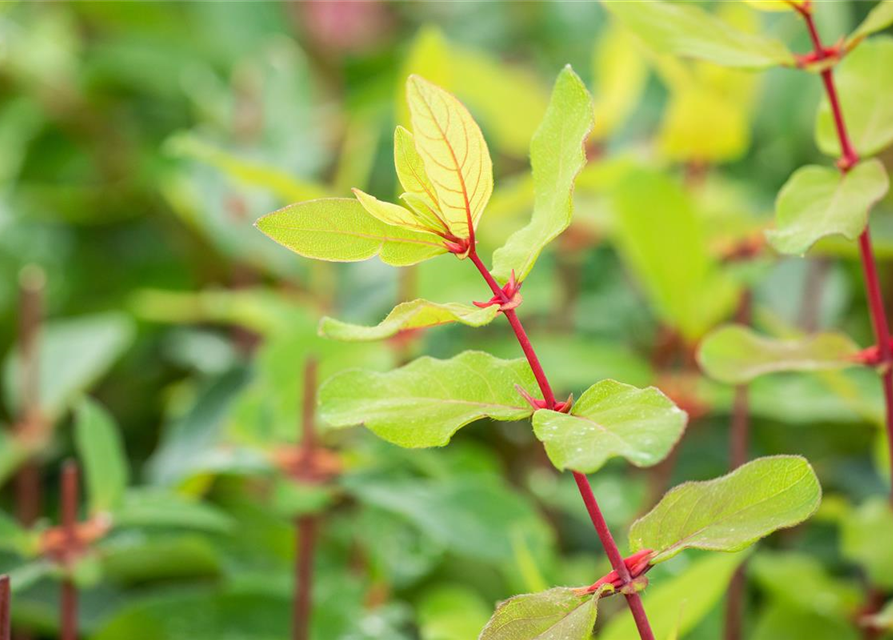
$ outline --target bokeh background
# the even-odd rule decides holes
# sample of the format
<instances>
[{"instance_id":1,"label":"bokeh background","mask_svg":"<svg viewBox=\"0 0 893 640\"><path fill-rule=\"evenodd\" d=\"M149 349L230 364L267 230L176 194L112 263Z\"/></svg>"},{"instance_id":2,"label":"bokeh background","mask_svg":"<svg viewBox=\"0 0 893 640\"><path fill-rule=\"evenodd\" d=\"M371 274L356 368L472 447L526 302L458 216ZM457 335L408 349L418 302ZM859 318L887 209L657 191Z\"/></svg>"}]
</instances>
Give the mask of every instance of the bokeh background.
<instances>
[{"instance_id":1,"label":"bokeh background","mask_svg":"<svg viewBox=\"0 0 893 640\"><path fill-rule=\"evenodd\" d=\"M0 350L6 356L0 423L0 507L11 518L17 509L13 479L28 459L42 481L38 529L57 522L59 463L77 454L71 410L86 393L115 417L130 469L126 513L96 545L82 569L82 636L102 640L280 640L290 633L295 515L318 513L313 639L468 640L476 637L498 599L551 586L588 584L609 570L570 479L554 472L527 426L478 422L443 450L403 451L360 429L320 433L342 473L322 486L294 482L275 467L299 436L305 361L317 356L322 378L350 366L386 370L422 353L446 358L470 347L521 356L502 321L483 329L447 327L381 344L338 344L315 336L322 314L374 324L399 301L421 297L443 302L487 299L489 295L469 265L444 257L404 271L371 262L347 265L311 263L274 244L251 226L258 217L293 201L329 195L349 196L353 186L390 200L397 190L391 153L393 128L407 119L402 83L414 71L457 93L480 122L494 159L497 187L479 232L484 256L527 221L533 197L526 152L560 68L570 63L595 95L595 128L576 194L575 223L541 260L525 285L521 313L554 383L565 396L608 376L636 385L657 384L693 416L689 431L670 461L646 472L612 463L592 481L621 545L627 525L673 483L719 476L728 469L728 429L733 390L702 377L692 355L704 332L734 317L743 291L752 294L754 323L777 336L823 328L842 328L864 346L872 342L854 244L826 239L808 260L779 258L761 244L779 187L802 163L825 163L812 139L821 86L816 77L789 69L752 74L662 57L617 27L596 2L2 2L0 10ZM814 464L825 488L825 507L812 524L770 539L752 559L748 595L748 638L863 638L852 622L893 580L860 567L860 552L841 548L847 513L885 492L880 387L869 370L773 376L752 385L753 454L802 453ZM30 546L1 543L0 567L16 580L16 628L43 639L57 635L58 572ZM681 582L696 553L653 571L652 579L691 599L682 637L707 640L721 636L725 583L689 585ZM771 32L799 52L810 49L803 25L790 14L757 12L742 2L717 2L714 8L742 28ZM20 428L29 406L18 348L29 326L38 332L40 437L23 445ZM872 2L818 2L816 16L829 43L856 26ZM893 294L893 228L888 200L871 217L883 282ZM636 172L648 179L635 211L618 211L616 195ZM22 287L43 307L39 323L22 311ZM616 601L603 606L605 624L627 615ZM679 600L672 600L653 615L678 613Z\"/></svg>"}]
</instances>

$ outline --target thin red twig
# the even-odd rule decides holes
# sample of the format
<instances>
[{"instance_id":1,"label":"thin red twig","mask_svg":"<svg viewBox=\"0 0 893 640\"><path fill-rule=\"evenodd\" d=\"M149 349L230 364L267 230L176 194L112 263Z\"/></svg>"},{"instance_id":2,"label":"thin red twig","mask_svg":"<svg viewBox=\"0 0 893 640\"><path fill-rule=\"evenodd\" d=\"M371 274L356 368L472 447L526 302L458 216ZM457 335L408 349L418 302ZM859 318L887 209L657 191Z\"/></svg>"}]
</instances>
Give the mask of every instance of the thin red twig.
<instances>
[{"instance_id":1,"label":"thin red twig","mask_svg":"<svg viewBox=\"0 0 893 640\"><path fill-rule=\"evenodd\" d=\"M867 226L859 238L860 258L875 338L879 350L881 378L885 400L885 419L890 460L893 465L893 349L888 338L890 331L878 276L869 229ZM833 76L833 69L829 67L821 72L822 79L833 117L842 155L837 164L842 173L846 173L860 160L849 136ZM826 54L812 14L811 5L807 5L798 10L804 20L811 38L816 56L821 60ZM893 487L891 487L890 501L893 505Z\"/></svg>"},{"instance_id":2,"label":"thin red twig","mask_svg":"<svg viewBox=\"0 0 893 640\"><path fill-rule=\"evenodd\" d=\"M574 479L600 540L613 568L624 584L631 583L631 576L617 545L602 514L587 477L583 474L574 471ZM546 402L546 408L555 409L557 403L552 389L531 343L514 309L508 309L503 312L509 322L524 353ZM655 640L640 595L636 592L625 594L628 605L636 624L641 640ZM505 303L509 302L509 298L476 253L476 248L472 243L468 256L489 286L494 295Z\"/></svg>"},{"instance_id":3,"label":"thin red twig","mask_svg":"<svg viewBox=\"0 0 893 640\"><path fill-rule=\"evenodd\" d=\"M72 461L68 461L63 465L61 483L61 497L62 525L66 539L65 568L65 574L62 584L60 611L61 640L76 640L78 633L78 613L77 608L78 596L77 589L71 575L72 565L77 555L79 544L77 530L79 495L79 478L77 465Z\"/></svg>"}]
</instances>

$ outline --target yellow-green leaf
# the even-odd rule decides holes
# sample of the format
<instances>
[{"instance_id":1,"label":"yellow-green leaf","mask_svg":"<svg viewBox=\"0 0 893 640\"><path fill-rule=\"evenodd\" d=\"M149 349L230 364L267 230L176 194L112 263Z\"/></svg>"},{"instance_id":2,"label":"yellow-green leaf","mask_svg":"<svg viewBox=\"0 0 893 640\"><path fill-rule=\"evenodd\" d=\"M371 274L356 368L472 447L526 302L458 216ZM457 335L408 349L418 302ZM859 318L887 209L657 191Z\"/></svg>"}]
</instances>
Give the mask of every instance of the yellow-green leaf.
<instances>
[{"instance_id":1,"label":"yellow-green leaf","mask_svg":"<svg viewBox=\"0 0 893 640\"><path fill-rule=\"evenodd\" d=\"M573 209L573 189L576 178L586 162L584 145L592 126L592 106L591 99L582 81L568 65L559 75L545 117L531 143L531 158L535 197L533 214L530 222L511 236L503 247L496 250L493 257L493 274L499 281L507 281L514 270L518 282L526 278L544 247L566 229L571 221Z\"/></svg>"},{"instance_id":2,"label":"yellow-green leaf","mask_svg":"<svg viewBox=\"0 0 893 640\"><path fill-rule=\"evenodd\" d=\"M603 0L604 5L649 46L658 51L675 55L695 58L730 67L758 69L781 65L793 66L795 62L794 56L780 41L741 31L693 3L679 2L669 2L665 0L642 0L635 2L623 0Z\"/></svg>"},{"instance_id":3,"label":"yellow-green leaf","mask_svg":"<svg viewBox=\"0 0 893 640\"><path fill-rule=\"evenodd\" d=\"M421 329L455 322L474 327L480 327L492 321L499 312L498 306L494 305L483 308L457 303L436 303L421 299L401 303L390 312L384 320L374 327L363 326L344 322L330 317L324 317L319 324L319 334L324 337L346 341L368 341L384 339L395 335L400 332Z\"/></svg>"},{"instance_id":4,"label":"yellow-green leaf","mask_svg":"<svg viewBox=\"0 0 893 640\"><path fill-rule=\"evenodd\" d=\"M589 388L572 407L570 415L547 410L539 410L534 414L533 423L535 434L544 444L549 458L558 469L569 469L585 473L595 473L611 456L621 456L637 466L646 467L656 464L666 457L683 432L687 421L687 415L655 387L642 389L612 380L604 380Z\"/></svg>"},{"instance_id":5,"label":"yellow-green leaf","mask_svg":"<svg viewBox=\"0 0 893 640\"><path fill-rule=\"evenodd\" d=\"M536 382L526 360L501 360L483 352L469 351L446 361L424 356L403 367L386 373L357 370L346 371L331 378L320 389L320 415L329 425L340 428L363 424L381 438L403 447L414 448L446 445L457 430L481 418L488 417L497 420L521 420L534 411L515 389L516 385L529 389L535 388Z\"/></svg>"},{"instance_id":6,"label":"yellow-green leaf","mask_svg":"<svg viewBox=\"0 0 893 640\"><path fill-rule=\"evenodd\" d=\"M756 459L717 479L682 484L669 491L653 510L632 524L630 531L630 543L633 550L651 549L657 552L651 563L666 561L687 548L721 551L739 551L777 530L794 526L809 518L817 509L821 500L821 487L813 469L804 458L797 456L774 456Z\"/></svg>"},{"instance_id":7,"label":"yellow-green leaf","mask_svg":"<svg viewBox=\"0 0 893 640\"><path fill-rule=\"evenodd\" d=\"M559 587L538 593L518 595L501 602L480 635L478 640L590 640L597 615L598 600L607 591L613 590L610 585L603 585L596 594L586 593L584 589Z\"/></svg>"},{"instance_id":8,"label":"yellow-green leaf","mask_svg":"<svg viewBox=\"0 0 893 640\"><path fill-rule=\"evenodd\" d=\"M802 255L817 241L826 236L839 234L850 240L855 240L867 226L870 209L887 193L889 182L885 168L878 160L872 159L858 164L844 175L832 168L812 165L801 168L794 172L780 192L776 202L776 229L767 231L766 236L775 249L786 254Z\"/></svg>"},{"instance_id":9,"label":"yellow-green leaf","mask_svg":"<svg viewBox=\"0 0 893 640\"><path fill-rule=\"evenodd\" d=\"M452 233L461 238L468 238L482 215L493 189L492 163L483 134L467 109L454 96L420 77L413 74L407 81L407 94L416 146L437 195L441 214Z\"/></svg>"},{"instance_id":10,"label":"yellow-green leaf","mask_svg":"<svg viewBox=\"0 0 893 640\"><path fill-rule=\"evenodd\" d=\"M430 233L430 228L423 224L414 212L401 206L380 200L354 187L353 192L359 202L368 213L385 224L395 226L426 233Z\"/></svg>"},{"instance_id":11,"label":"yellow-green leaf","mask_svg":"<svg viewBox=\"0 0 893 640\"><path fill-rule=\"evenodd\" d=\"M846 49L850 50L856 46L867 36L887 28L893 23L893 0L883 0L875 5L862 22L847 39L846 45Z\"/></svg>"},{"instance_id":12,"label":"yellow-green leaf","mask_svg":"<svg viewBox=\"0 0 893 640\"><path fill-rule=\"evenodd\" d=\"M769 373L785 371L814 371L840 369L856 364L850 359L859 349L849 337L841 333L823 333L796 339L777 339L760 335L748 327L739 325L728 325L715 330L702 341L698 351L698 362L706 374L717 380L731 384L747 383L759 376Z\"/></svg>"},{"instance_id":13,"label":"yellow-green leaf","mask_svg":"<svg viewBox=\"0 0 893 640\"><path fill-rule=\"evenodd\" d=\"M648 75L648 66L639 41L627 30L612 22L601 37L597 40L593 51L592 64L594 72L594 105L595 121L592 133L593 140L604 140L625 123L635 108L644 90Z\"/></svg>"},{"instance_id":14,"label":"yellow-green leaf","mask_svg":"<svg viewBox=\"0 0 893 640\"><path fill-rule=\"evenodd\" d=\"M269 237L302 256L326 261L349 262L360 261L379 256L383 262L396 266L412 265L446 252L438 236L389 225L368 214L358 200L333 198L297 203L265 216L257 221L256 226Z\"/></svg>"}]
</instances>

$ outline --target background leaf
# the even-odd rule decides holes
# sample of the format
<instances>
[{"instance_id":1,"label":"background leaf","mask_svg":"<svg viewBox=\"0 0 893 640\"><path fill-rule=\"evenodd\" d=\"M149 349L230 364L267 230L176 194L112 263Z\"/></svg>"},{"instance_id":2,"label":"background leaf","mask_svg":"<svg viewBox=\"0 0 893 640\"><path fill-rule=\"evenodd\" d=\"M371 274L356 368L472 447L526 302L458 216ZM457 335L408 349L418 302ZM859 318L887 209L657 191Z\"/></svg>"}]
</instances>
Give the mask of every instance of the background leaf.
<instances>
[{"instance_id":1,"label":"background leaf","mask_svg":"<svg viewBox=\"0 0 893 640\"><path fill-rule=\"evenodd\" d=\"M841 369L855 364L851 358L859 349L847 335L839 333L821 333L797 339L778 339L760 335L748 327L740 325L726 325L709 334L700 345L697 358L702 370L714 379L730 384L742 384L768 373L787 371L815 371Z\"/></svg>"},{"instance_id":2,"label":"background leaf","mask_svg":"<svg viewBox=\"0 0 893 640\"><path fill-rule=\"evenodd\" d=\"M598 596L591 594L580 594L579 590L565 587L558 587L543 592L515 596L499 604L494 614L479 636L479 640L536 640L546 638L560 638L564 640L590 640L597 615Z\"/></svg>"},{"instance_id":3,"label":"background leaf","mask_svg":"<svg viewBox=\"0 0 893 640\"><path fill-rule=\"evenodd\" d=\"M78 453L85 474L91 514L109 513L120 505L127 487L130 474L122 437L111 415L100 405L92 400L85 398L78 407L76 417L75 436Z\"/></svg>"}]
</instances>

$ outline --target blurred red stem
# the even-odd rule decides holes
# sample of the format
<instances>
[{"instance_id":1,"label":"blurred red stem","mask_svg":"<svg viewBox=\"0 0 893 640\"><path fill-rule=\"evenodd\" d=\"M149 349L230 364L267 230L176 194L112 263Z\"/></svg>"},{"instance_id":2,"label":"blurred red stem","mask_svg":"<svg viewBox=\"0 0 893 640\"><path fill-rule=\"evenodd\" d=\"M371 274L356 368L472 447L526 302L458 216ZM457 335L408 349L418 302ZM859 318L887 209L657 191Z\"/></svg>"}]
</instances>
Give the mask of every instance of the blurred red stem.
<instances>
[{"instance_id":1,"label":"blurred red stem","mask_svg":"<svg viewBox=\"0 0 893 640\"><path fill-rule=\"evenodd\" d=\"M875 338L879 349L881 377L885 400L885 416L890 463L893 464L893 349L888 338L890 332L878 276L869 230L867 226L859 238L860 257ZM833 71L830 67L822 71L821 75L833 117L842 154L838 164L840 171L845 174L860 160L848 134L833 76ZM826 53L812 15L811 6L807 5L798 10L807 25L816 55L820 60L824 58ZM893 505L893 486L891 486L890 500Z\"/></svg>"},{"instance_id":2,"label":"blurred red stem","mask_svg":"<svg viewBox=\"0 0 893 640\"><path fill-rule=\"evenodd\" d=\"M39 438L38 430L42 429L39 390L39 361L38 342L43 308L43 274L34 267L26 267L20 279L20 309L19 326L21 377L21 403L16 435L29 443ZM40 468L35 459L29 457L16 474L15 483L16 511L19 521L26 527L32 526L40 516L42 495Z\"/></svg>"},{"instance_id":3,"label":"blurred red stem","mask_svg":"<svg viewBox=\"0 0 893 640\"><path fill-rule=\"evenodd\" d=\"M631 576L617 545L602 514L588 479L584 474L573 472L577 486L601 542L613 568L624 584L631 582ZM554 410L557 403L552 389L531 343L514 309L503 311L512 328L529 364L546 402L546 408ZM639 593L624 594L642 640L655 640ZM509 298L476 253L476 246L472 243L468 256L481 274L495 296L505 303L509 302Z\"/></svg>"},{"instance_id":4,"label":"blurred red stem","mask_svg":"<svg viewBox=\"0 0 893 640\"><path fill-rule=\"evenodd\" d=\"M317 526L317 515L309 514L296 519L296 533L297 539L295 569L295 589L293 611L293 640L309 640L312 609L313 574ZM303 401L301 427L301 447L306 464L312 464L316 441L315 406L316 402L318 363L315 357L309 357L305 365L303 389Z\"/></svg>"},{"instance_id":5,"label":"blurred red stem","mask_svg":"<svg viewBox=\"0 0 893 640\"><path fill-rule=\"evenodd\" d=\"M65 574L62 584L60 616L61 640L76 640L78 631L77 590L72 578L73 563L77 555L78 540L77 535L77 527L79 495L79 484L78 469L74 461L68 461L63 465L61 483L61 512L62 526L65 534L66 542L64 561L65 565Z\"/></svg>"},{"instance_id":6,"label":"blurred red stem","mask_svg":"<svg viewBox=\"0 0 893 640\"><path fill-rule=\"evenodd\" d=\"M0 577L0 640L10 640L11 636L11 588L9 576L4 575Z\"/></svg>"}]
</instances>

